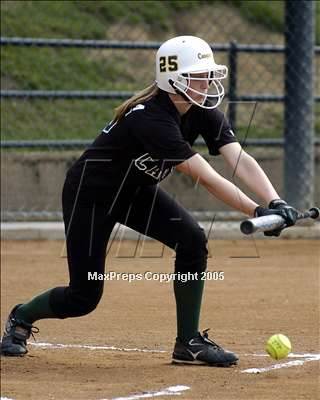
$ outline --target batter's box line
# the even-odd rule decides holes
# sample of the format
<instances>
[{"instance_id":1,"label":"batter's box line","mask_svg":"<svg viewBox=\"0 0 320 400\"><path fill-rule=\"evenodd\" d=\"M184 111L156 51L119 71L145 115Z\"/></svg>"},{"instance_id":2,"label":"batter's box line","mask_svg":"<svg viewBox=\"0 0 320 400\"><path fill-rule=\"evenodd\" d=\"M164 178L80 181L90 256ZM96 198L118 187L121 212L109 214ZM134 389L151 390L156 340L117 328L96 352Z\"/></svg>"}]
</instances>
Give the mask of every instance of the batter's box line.
<instances>
[{"instance_id":1,"label":"batter's box line","mask_svg":"<svg viewBox=\"0 0 320 400\"><path fill-rule=\"evenodd\" d=\"M172 386L156 391L144 391L146 392L130 395L123 397L118 397L110 399L111 400L134 400L150 398L164 396L177 396L181 395L185 391L190 390L190 386L180 385L175 385L177 386ZM15 400L10 398L5 397L1 397L0 400ZM109 400L105 398L106 399L99 399L102 400Z\"/></svg>"},{"instance_id":2,"label":"batter's box line","mask_svg":"<svg viewBox=\"0 0 320 400\"><path fill-rule=\"evenodd\" d=\"M241 373L250 373L257 374L270 371L284 368L288 368L296 366L301 366L306 363L309 362L316 361L320 361L320 354L306 353L308 354L300 354L290 353L287 358L298 358L298 359L291 361L284 362L276 364L273 364L269 366L260 368L251 368L243 370L241 370ZM269 357L268 355L264 354L245 354L246 356L263 357Z\"/></svg>"},{"instance_id":3,"label":"batter's box line","mask_svg":"<svg viewBox=\"0 0 320 400\"><path fill-rule=\"evenodd\" d=\"M320 357L320 354L314 353L289 353L287 357L290 358L312 358L312 357L316 358ZM259 353L244 353L246 354L242 354L242 356L246 356L261 357L271 357L267 354Z\"/></svg>"},{"instance_id":4,"label":"batter's box line","mask_svg":"<svg viewBox=\"0 0 320 400\"><path fill-rule=\"evenodd\" d=\"M164 396L177 396L181 395L183 391L189 390L190 388L189 386L179 385L175 386L171 386L167 388L163 389L159 391L148 391L138 394L131 395L123 397L118 397L110 399L111 400L134 400ZM99 399L102 400L109 400L107 399Z\"/></svg>"},{"instance_id":5,"label":"batter's box line","mask_svg":"<svg viewBox=\"0 0 320 400\"><path fill-rule=\"evenodd\" d=\"M167 351L163 350L150 349L128 348L124 348L112 346L102 346L75 344L61 344L59 343L55 344L44 342L29 342L28 345L31 345L36 347L54 349L58 349L71 348L80 349L99 350L118 351L127 352L131 352L154 353L167 353Z\"/></svg>"}]
</instances>

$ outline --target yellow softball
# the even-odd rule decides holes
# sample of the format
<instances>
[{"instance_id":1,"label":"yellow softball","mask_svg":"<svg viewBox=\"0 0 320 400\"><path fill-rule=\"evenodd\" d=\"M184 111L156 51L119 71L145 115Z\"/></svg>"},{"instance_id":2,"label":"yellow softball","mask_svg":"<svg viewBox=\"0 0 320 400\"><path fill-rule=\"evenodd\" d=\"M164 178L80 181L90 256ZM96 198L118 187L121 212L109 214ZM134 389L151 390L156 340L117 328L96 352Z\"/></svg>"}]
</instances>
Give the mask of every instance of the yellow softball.
<instances>
[{"instance_id":1,"label":"yellow softball","mask_svg":"<svg viewBox=\"0 0 320 400\"><path fill-rule=\"evenodd\" d=\"M275 334L268 339L265 350L272 358L278 360L286 358L291 351L291 343L288 337L282 334Z\"/></svg>"}]
</instances>

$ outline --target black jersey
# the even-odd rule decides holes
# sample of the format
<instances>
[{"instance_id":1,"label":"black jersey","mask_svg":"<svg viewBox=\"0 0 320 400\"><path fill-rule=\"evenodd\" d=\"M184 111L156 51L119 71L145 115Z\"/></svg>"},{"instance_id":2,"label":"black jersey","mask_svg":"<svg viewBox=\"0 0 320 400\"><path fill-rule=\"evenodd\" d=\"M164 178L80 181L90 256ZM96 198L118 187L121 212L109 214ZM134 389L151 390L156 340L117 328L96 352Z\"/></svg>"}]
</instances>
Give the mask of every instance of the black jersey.
<instances>
[{"instance_id":1,"label":"black jersey","mask_svg":"<svg viewBox=\"0 0 320 400\"><path fill-rule=\"evenodd\" d=\"M92 144L72 167L68 172L68 178L70 182L81 184L82 189L86 191L97 191L129 186L153 185L164 179L172 171L173 167L190 158L196 153L191 147L199 135L203 137L211 155L219 155L219 148L228 143L235 142L236 139L228 123L221 112L217 109L209 110L193 106L181 117L167 93L160 90L159 94L149 100L134 107L118 122L110 122Z\"/></svg>"}]
</instances>

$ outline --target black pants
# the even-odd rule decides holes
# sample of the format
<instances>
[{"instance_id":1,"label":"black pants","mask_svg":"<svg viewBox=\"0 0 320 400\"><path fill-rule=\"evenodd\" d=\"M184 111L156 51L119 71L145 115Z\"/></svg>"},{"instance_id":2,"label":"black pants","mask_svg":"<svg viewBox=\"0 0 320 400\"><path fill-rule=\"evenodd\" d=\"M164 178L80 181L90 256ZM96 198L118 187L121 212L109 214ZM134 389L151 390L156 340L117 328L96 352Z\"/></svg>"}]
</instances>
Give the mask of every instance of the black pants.
<instances>
[{"instance_id":1,"label":"black pants","mask_svg":"<svg viewBox=\"0 0 320 400\"><path fill-rule=\"evenodd\" d=\"M107 244L115 224L119 222L137 231L161 242L176 251L175 266L175 272L200 272L206 270L207 254L207 240L203 230L189 213L162 189L158 186L148 186L122 192L116 199L112 196L112 201L107 202L96 199L90 199L76 195L77 190L65 183L63 194L63 210L70 281L68 287L60 287L53 289L50 299L51 308L59 318L75 317L87 314L95 309L103 293L103 280L88 280L88 272L104 273Z\"/></svg>"}]
</instances>

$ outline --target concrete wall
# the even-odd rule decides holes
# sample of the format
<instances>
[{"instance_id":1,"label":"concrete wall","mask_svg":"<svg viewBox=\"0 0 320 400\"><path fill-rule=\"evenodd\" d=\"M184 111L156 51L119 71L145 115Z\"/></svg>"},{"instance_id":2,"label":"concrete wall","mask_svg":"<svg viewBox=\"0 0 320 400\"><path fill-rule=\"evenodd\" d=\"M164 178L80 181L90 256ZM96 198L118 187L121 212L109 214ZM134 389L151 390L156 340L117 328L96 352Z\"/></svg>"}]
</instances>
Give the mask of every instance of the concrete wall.
<instances>
[{"instance_id":1,"label":"concrete wall","mask_svg":"<svg viewBox=\"0 0 320 400\"><path fill-rule=\"evenodd\" d=\"M2 153L1 166L1 202L3 211L42 211L61 211L61 192L66 171L75 159L79 156L79 152L7 152ZM196 187L191 179L176 172L161 184L168 191L181 203L189 209L200 211L206 210L219 211L228 210L228 208L208 194L202 187ZM270 178L282 197L283 195L283 153L281 149L259 149L248 152L255 157ZM205 156L215 169L227 178L231 179L231 172L224 168L222 157L210 157ZM319 177L320 167L320 152L318 148L317 152L315 177ZM320 199L320 184L316 181L315 199ZM240 188L244 187L236 181Z\"/></svg>"}]
</instances>

